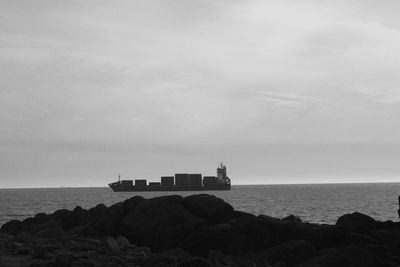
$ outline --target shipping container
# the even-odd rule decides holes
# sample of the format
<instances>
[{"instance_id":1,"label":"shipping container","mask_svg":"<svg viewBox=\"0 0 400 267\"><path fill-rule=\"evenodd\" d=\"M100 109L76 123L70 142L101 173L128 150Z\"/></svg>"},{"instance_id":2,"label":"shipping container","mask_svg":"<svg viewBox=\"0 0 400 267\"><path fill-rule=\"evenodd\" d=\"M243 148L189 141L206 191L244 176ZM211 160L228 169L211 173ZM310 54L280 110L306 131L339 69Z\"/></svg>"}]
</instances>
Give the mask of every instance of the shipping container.
<instances>
[{"instance_id":1,"label":"shipping container","mask_svg":"<svg viewBox=\"0 0 400 267\"><path fill-rule=\"evenodd\" d=\"M123 180L121 181L122 185L127 186L133 186L133 181L131 180Z\"/></svg>"},{"instance_id":2,"label":"shipping container","mask_svg":"<svg viewBox=\"0 0 400 267\"><path fill-rule=\"evenodd\" d=\"M203 183L205 187L209 185L214 185L216 184L217 178L214 176L204 176L203 181Z\"/></svg>"},{"instance_id":3,"label":"shipping container","mask_svg":"<svg viewBox=\"0 0 400 267\"><path fill-rule=\"evenodd\" d=\"M178 187L188 187L188 176L190 175L186 174L175 174L175 186Z\"/></svg>"},{"instance_id":4,"label":"shipping container","mask_svg":"<svg viewBox=\"0 0 400 267\"><path fill-rule=\"evenodd\" d=\"M140 187L144 186L147 186L147 180L145 179L136 179L135 182L135 186L142 186Z\"/></svg>"},{"instance_id":5,"label":"shipping container","mask_svg":"<svg viewBox=\"0 0 400 267\"><path fill-rule=\"evenodd\" d=\"M202 186L202 174L189 174L188 179L189 177L189 187L194 188L201 188Z\"/></svg>"},{"instance_id":6,"label":"shipping container","mask_svg":"<svg viewBox=\"0 0 400 267\"><path fill-rule=\"evenodd\" d=\"M162 177L161 178L161 186L167 188L175 187L174 186L174 176L164 176Z\"/></svg>"},{"instance_id":7,"label":"shipping container","mask_svg":"<svg viewBox=\"0 0 400 267\"><path fill-rule=\"evenodd\" d=\"M149 188L152 189L159 189L161 187L161 183L159 182L149 182Z\"/></svg>"}]
</instances>

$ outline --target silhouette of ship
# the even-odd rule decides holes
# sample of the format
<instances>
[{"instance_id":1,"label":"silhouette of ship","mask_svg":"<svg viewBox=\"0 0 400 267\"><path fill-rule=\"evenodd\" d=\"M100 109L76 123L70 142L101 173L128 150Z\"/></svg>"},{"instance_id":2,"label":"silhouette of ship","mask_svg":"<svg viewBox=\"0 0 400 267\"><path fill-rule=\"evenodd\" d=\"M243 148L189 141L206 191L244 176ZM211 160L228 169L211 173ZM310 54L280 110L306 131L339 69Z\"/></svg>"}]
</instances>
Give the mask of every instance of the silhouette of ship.
<instances>
[{"instance_id":1,"label":"silhouette of ship","mask_svg":"<svg viewBox=\"0 0 400 267\"><path fill-rule=\"evenodd\" d=\"M147 179L125 180L121 180L120 175L118 181L109 184L109 187L115 192L132 192L155 191L195 191L218 190L231 190L231 182L227 175L227 167L221 162L217 169L217 176L206 176L202 177L202 174L198 174L178 173L173 176L161 176L161 182L150 182L147 184Z\"/></svg>"}]
</instances>

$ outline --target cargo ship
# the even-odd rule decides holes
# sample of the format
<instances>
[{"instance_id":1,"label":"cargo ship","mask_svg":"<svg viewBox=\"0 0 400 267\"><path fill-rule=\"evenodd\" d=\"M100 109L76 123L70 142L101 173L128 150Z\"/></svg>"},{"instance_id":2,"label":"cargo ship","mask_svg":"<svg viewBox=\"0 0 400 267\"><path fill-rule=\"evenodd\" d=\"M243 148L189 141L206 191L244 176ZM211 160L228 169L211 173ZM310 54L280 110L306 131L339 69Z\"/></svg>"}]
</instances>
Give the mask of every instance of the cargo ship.
<instances>
[{"instance_id":1,"label":"cargo ship","mask_svg":"<svg viewBox=\"0 0 400 267\"><path fill-rule=\"evenodd\" d=\"M110 183L109 186L114 192L129 192L162 191L197 191L220 190L231 190L231 183L230 179L227 175L227 168L222 162L217 169L217 176L203 176L201 174L178 173L173 176L162 176L160 182L149 182L148 184L146 179L125 180L121 180L120 175L117 182Z\"/></svg>"}]
</instances>

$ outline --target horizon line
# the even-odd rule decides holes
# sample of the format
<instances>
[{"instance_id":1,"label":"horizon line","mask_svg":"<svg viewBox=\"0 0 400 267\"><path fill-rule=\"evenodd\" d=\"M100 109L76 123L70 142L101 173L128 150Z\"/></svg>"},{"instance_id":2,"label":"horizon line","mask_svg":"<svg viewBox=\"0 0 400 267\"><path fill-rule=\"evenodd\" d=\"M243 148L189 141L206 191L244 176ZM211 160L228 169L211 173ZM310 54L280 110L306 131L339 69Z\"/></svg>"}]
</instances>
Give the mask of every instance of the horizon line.
<instances>
[{"instance_id":1,"label":"horizon line","mask_svg":"<svg viewBox=\"0 0 400 267\"><path fill-rule=\"evenodd\" d=\"M350 184L400 184L400 181L397 182L393 181L384 181L380 182L376 181L369 181L365 182L328 182L306 183L267 183L259 184L261 183L251 184L232 184L232 186L255 186L276 185L329 185ZM110 188L107 186L61 186L57 187L0 187L0 190L15 189L69 189L90 188ZM181 192L179 191L162 191L165 192ZM198 192L195 190L191 191L188 192ZM212 191L214 190L209 190Z\"/></svg>"}]
</instances>

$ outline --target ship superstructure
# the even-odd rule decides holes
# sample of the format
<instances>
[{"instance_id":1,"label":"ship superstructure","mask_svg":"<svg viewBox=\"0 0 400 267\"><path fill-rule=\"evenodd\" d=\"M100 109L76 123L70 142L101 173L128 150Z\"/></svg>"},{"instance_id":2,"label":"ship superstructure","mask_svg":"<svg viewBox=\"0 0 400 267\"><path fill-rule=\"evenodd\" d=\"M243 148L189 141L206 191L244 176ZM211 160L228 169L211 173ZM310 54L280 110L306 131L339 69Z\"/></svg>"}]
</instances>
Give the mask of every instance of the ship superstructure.
<instances>
[{"instance_id":1,"label":"ship superstructure","mask_svg":"<svg viewBox=\"0 0 400 267\"><path fill-rule=\"evenodd\" d=\"M196 191L219 190L231 190L231 183L230 179L227 175L227 167L221 162L217 169L217 176L202 176L202 174L182 173L178 173L173 176L162 176L160 182L149 182L148 184L146 179L125 180L121 180L120 175L118 181L110 184L109 185L112 190L116 192L126 192L149 191Z\"/></svg>"}]
</instances>

